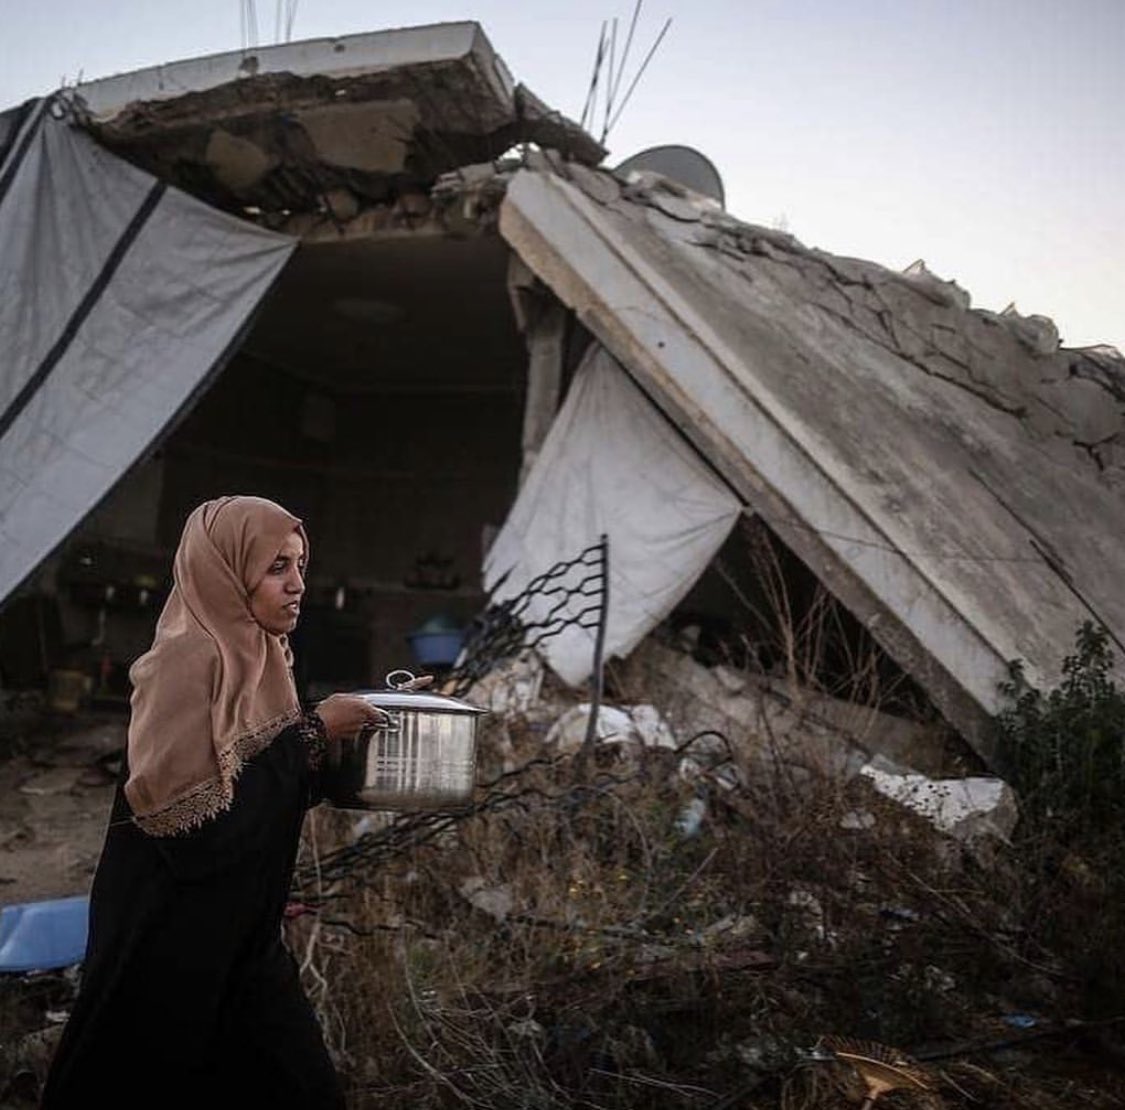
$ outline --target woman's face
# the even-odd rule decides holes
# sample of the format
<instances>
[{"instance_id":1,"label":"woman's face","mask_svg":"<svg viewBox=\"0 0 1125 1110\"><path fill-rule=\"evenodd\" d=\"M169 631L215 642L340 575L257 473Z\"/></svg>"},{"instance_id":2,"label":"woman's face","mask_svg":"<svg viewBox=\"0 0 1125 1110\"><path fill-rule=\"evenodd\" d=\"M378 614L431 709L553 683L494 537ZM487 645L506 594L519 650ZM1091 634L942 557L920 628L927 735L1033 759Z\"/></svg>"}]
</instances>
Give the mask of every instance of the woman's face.
<instances>
[{"instance_id":1,"label":"woman's face","mask_svg":"<svg viewBox=\"0 0 1125 1110\"><path fill-rule=\"evenodd\" d=\"M260 582L250 594L249 603L251 613L259 625L267 632L274 635L287 634L294 629L298 621L300 601L305 589L304 578L306 558L301 537L294 531L287 538Z\"/></svg>"}]
</instances>

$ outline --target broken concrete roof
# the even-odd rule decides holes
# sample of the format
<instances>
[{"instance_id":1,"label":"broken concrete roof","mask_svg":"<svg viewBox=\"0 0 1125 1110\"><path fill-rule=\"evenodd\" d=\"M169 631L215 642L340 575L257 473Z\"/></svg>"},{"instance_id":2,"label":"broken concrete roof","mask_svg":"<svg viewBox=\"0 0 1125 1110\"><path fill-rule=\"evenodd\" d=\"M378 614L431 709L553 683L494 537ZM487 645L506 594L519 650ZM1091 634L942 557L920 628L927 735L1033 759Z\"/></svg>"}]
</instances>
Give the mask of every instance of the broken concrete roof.
<instances>
[{"instance_id":1,"label":"broken concrete roof","mask_svg":"<svg viewBox=\"0 0 1125 1110\"><path fill-rule=\"evenodd\" d=\"M918 264L902 272L804 247L791 236L736 220L713 204L653 175L618 176L593 168L605 154L591 137L513 84L476 23L386 32L222 55L79 86L98 139L160 176L219 205L286 216L285 230L315 237L327 195L347 193L348 214L328 210L334 237L348 220L359 237L383 228L394 203L410 201L408 225L487 224L500 205L502 233L527 264L573 309L709 459L981 748L1008 660L1024 659L1033 682L1049 682L1083 618L1105 624L1122 648L1125 602L1115 574L1125 520L1125 364L1112 348L1063 349L1049 319L973 310L964 291ZM555 149L526 153L521 172L495 160L517 140ZM437 181L422 211L413 203Z\"/></svg>"},{"instance_id":2,"label":"broken concrete roof","mask_svg":"<svg viewBox=\"0 0 1125 1110\"><path fill-rule=\"evenodd\" d=\"M515 83L478 24L466 21L264 47L178 62L78 85L74 91L85 107L91 131L103 144L157 176L223 208L302 212L317 207L326 192L345 187L364 201L379 202L410 184L426 183L461 164L497 158L517 142L536 142L565 151L570 157L595 164L604 156L604 149L580 127L548 108L526 88Z\"/></svg>"},{"instance_id":3,"label":"broken concrete roof","mask_svg":"<svg viewBox=\"0 0 1125 1110\"><path fill-rule=\"evenodd\" d=\"M623 182L605 172L558 164L549 172L522 171L510 184L500 214L500 231L531 269L571 307L750 504L861 619L985 756L990 755L985 718L996 710L1009 660L1023 659L1031 681L1051 684L1082 620L1100 621L1123 646L1125 616L1119 549L1125 530L1125 364L1113 348L1063 349L1049 319L973 311L966 292L916 266L905 273L807 248L789 235L739 221L663 179L650 177Z\"/></svg>"}]
</instances>

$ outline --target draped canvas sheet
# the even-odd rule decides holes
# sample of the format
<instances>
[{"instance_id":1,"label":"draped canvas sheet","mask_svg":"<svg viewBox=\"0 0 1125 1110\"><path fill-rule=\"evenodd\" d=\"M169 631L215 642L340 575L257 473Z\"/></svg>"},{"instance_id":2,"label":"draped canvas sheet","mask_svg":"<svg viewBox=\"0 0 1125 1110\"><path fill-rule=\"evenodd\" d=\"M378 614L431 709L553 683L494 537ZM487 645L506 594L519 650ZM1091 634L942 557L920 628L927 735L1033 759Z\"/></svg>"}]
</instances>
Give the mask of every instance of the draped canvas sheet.
<instances>
[{"instance_id":1,"label":"draped canvas sheet","mask_svg":"<svg viewBox=\"0 0 1125 1110\"><path fill-rule=\"evenodd\" d=\"M595 344L587 354L509 516L485 558L484 582L497 602L518 595L533 578L597 542L601 534L609 536L609 601L605 656L626 655L687 593L729 534L742 509L739 500L699 458L605 349ZM539 647L551 667L567 684L576 685L591 675L595 630L572 626ZM533 602L527 617L540 620L558 599L541 597ZM589 604L589 598L576 597L571 603L576 610Z\"/></svg>"},{"instance_id":2,"label":"draped canvas sheet","mask_svg":"<svg viewBox=\"0 0 1125 1110\"><path fill-rule=\"evenodd\" d=\"M59 102L46 100L0 117L0 428L0 601L50 553L212 378L296 244L292 239L253 227L162 184L101 147L67 121Z\"/></svg>"}]
</instances>

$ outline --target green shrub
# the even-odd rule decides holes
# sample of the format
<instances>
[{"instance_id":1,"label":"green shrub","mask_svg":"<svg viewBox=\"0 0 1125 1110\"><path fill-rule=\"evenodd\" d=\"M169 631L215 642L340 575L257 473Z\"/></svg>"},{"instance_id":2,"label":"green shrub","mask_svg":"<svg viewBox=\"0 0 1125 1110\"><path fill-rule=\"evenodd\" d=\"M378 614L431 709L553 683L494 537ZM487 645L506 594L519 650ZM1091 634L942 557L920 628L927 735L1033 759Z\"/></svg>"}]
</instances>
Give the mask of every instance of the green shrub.
<instances>
[{"instance_id":1,"label":"green shrub","mask_svg":"<svg viewBox=\"0 0 1125 1110\"><path fill-rule=\"evenodd\" d=\"M1011 677L1000 689L1012 704L998 715L1001 754L1011 783L1021 798L1025 827L1039 834L1049 828L1060 844L1099 842L1106 837L1117 841L1125 832L1125 694L1111 677L1113 664L1109 633L1087 621L1077 632L1075 653L1063 659L1061 684L1046 694L1029 686L1020 662L1011 664Z\"/></svg>"},{"instance_id":2,"label":"green shrub","mask_svg":"<svg viewBox=\"0 0 1125 1110\"><path fill-rule=\"evenodd\" d=\"M1018 663L1002 688L1010 703L997 717L1000 750L1008 779L1020 797L1021 814L1014 845L1020 874L1018 891L1029 947L1048 952L1060 963L1061 976L1077 987L1077 1002L1090 1014L1117 1012L1125 1002L1125 956L1120 941L1125 932L1125 873L1120 866L1125 849L1125 694L1112 677L1113 659L1108 631L1087 622L1077 632L1075 652L1063 659L1061 683L1047 693L1032 688Z\"/></svg>"}]
</instances>

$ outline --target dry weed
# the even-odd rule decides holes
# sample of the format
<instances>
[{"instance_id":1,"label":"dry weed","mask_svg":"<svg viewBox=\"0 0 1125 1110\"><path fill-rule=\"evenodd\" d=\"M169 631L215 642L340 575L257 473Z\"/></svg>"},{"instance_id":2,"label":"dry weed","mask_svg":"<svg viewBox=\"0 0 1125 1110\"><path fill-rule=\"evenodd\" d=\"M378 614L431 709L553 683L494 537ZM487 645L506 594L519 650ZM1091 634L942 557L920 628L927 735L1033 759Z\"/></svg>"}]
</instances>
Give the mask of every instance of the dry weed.
<instances>
[{"instance_id":1,"label":"dry weed","mask_svg":"<svg viewBox=\"0 0 1125 1110\"><path fill-rule=\"evenodd\" d=\"M819 1037L830 1032L915 1049L1010 1035L1002 1015L1018 1007L1062 1007L1066 975L1028 942L1001 899L1003 868L986 874L921 821L873 793L863 780L806 782L798 789L782 778L736 786L715 767L693 782L679 776L680 752L619 748L603 751L585 779L575 779L570 761L536 759L538 741L508 725L508 739L528 763L456 814L402 817L350 844L338 820L333 844L321 828L315 869L310 844L302 877L321 911L293 922L294 944L305 953L307 978L359 1107L617 1107L840 1106L859 1091L839 1071L809 1056ZM972 1105L950 1070L939 1092L885 1095L878 1106ZM841 828L842 817L859 809L873 815L872 828ZM701 801L705 810L697 831L682 822L688 806Z\"/></svg>"}]
</instances>

